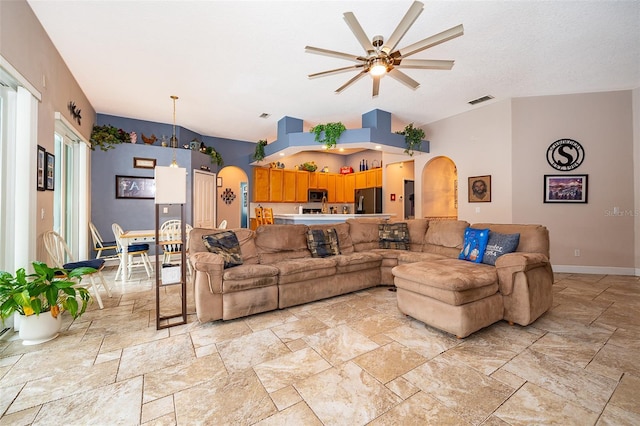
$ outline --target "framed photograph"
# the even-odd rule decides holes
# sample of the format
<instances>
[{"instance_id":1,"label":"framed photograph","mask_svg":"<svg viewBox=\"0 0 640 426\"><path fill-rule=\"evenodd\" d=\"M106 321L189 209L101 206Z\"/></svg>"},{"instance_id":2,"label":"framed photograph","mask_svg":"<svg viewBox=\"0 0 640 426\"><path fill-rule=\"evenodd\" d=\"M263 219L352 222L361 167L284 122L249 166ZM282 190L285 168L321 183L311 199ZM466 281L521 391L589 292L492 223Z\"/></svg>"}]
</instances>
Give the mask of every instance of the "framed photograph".
<instances>
[{"instance_id":1,"label":"framed photograph","mask_svg":"<svg viewBox=\"0 0 640 426\"><path fill-rule=\"evenodd\" d=\"M134 157L133 162L133 167L136 168L150 169L154 169L156 165L156 159Z\"/></svg>"},{"instance_id":2,"label":"framed photograph","mask_svg":"<svg viewBox=\"0 0 640 426\"><path fill-rule=\"evenodd\" d=\"M588 197L588 175L544 175L544 203L587 203Z\"/></svg>"},{"instance_id":3,"label":"framed photograph","mask_svg":"<svg viewBox=\"0 0 640 426\"><path fill-rule=\"evenodd\" d=\"M223 184L222 177L217 177L217 187L222 187Z\"/></svg>"},{"instance_id":4,"label":"framed photograph","mask_svg":"<svg viewBox=\"0 0 640 426\"><path fill-rule=\"evenodd\" d=\"M146 177L124 176L116 175L116 198L141 199L155 199L155 181L154 177Z\"/></svg>"},{"instance_id":5,"label":"framed photograph","mask_svg":"<svg viewBox=\"0 0 640 426\"><path fill-rule=\"evenodd\" d=\"M468 202L491 202L491 177L489 174L484 176L476 176L468 178Z\"/></svg>"},{"instance_id":6,"label":"framed photograph","mask_svg":"<svg viewBox=\"0 0 640 426\"><path fill-rule=\"evenodd\" d=\"M37 191L45 191L45 179L46 157L46 150L42 147L38 145L37 150Z\"/></svg>"},{"instance_id":7,"label":"framed photograph","mask_svg":"<svg viewBox=\"0 0 640 426\"><path fill-rule=\"evenodd\" d=\"M55 184L55 157L53 154L46 152L46 173L45 182L46 190L54 190Z\"/></svg>"}]
</instances>

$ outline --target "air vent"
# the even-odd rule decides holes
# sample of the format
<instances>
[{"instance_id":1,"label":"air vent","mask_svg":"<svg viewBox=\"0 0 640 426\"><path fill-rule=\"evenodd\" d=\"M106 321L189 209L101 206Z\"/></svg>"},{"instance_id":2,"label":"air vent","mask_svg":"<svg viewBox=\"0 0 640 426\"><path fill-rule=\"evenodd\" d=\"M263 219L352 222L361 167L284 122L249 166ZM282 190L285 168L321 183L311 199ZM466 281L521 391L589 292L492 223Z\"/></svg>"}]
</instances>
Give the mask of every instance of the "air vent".
<instances>
[{"instance_id":1,"label":"air vent","mask_svg":"<svg viewBox=\"0 0 640 426\"><path fill-rule=\"evenodd\" d=\"M472 105L475 105L479 103L487 101L494 98L494 97L490 95L486 95L479 98L469 101L468 103Z\"/></svg>"},{"instance_id":2,"label":"air vent","mask_svg":"<svg viewBox=\"0 0 640 426\"><path fill-rule=\"evenodd\" d=\"M261 118L265 119L269 117L270 117L271 114L265 113L261 113L263 114L260 114L259 118Z\"/></svg>"}]
</instances>

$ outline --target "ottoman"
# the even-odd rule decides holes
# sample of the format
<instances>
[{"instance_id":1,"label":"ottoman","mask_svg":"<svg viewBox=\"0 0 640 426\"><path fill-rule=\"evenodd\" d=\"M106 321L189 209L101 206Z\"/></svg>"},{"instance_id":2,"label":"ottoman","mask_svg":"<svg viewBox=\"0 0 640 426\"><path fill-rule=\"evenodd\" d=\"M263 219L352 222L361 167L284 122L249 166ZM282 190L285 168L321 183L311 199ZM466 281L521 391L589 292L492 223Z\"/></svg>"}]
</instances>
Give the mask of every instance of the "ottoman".
<instances>
[{"instance_id":1,"label":"ottoman","mask_svg":"<svg viewBox=\"0 0 640 426\"><path fill-rule=\"evenodd\" d=\"M421 321L428 325L455 335L459 338L463 338L502 319L503 315L503 298L498 292L498 279L495 267L456 259L443 259L398 265L391 270L397 290L397 300L399 311Z\"/></svg>"}]
</instances>

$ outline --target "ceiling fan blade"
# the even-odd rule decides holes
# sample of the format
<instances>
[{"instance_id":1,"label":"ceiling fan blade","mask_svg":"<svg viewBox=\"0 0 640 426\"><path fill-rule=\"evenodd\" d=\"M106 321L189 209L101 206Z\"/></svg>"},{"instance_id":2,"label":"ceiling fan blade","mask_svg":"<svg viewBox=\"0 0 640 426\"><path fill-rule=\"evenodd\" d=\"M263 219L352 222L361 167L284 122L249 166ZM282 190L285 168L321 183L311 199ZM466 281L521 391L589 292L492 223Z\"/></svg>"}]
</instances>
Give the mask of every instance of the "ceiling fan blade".
<instances>
[{"instance_id":1,"label":"ceiling fan blade","mask_svg":"<svg viewBox=\"0 0 640 426\"><path fill-rule=\"evenodd\" d=\"M406 74L402 72L396 68L392 68L388 73L388 75L397 80L405 84L413 89L414 89L418 88L420 84Z\"/></svg>"},{"instance_id":2,"label":"ceiling fan blade","mask_svg":"<svg viewBox=\"0 0 640 426\"><path fill-rule=\"evenodd\" d=\"M399 63L394 63L395 66L403 68L420 69L426 69L449 70L453 68L454 62L453 60L432 60L410 59L399 59Z\"/></svg>"},{"instance_id":3,"label":"ceiling fan blade","mask_svg":"<svg viewBox=\"0 0 640 426\"><path fill-rule=\"evenodd\" d=\"M336 57L336 58L349 60L357 62L360 61L366 61L366 58L351 54L336 51L320 48L309 46L305 46L305 52L327 56Z\"/></svg>"},{"instance_id":4,"label":"ceiling fan blade","mask_svg":"<svg viewBox=\"0 0 640 426\"><path fill-rule=\"evenodd\" d=\"M372 97L377 97L379 93L380 82L381 76L372 76L373 78L373 86Z\"/></svg>"},{"instance_id":5,"label":"ceiling fan blade","mask_svg":"<svg viewBox=\"0 0 640 426\"><path fill-rule=\"evenodd\" d=\"M355 70L364 67L364 63L359 65L354 65L346 67L330 70L316 73L308 75L308 78L313 78L326 76L340 73Z\"/></svg>"},{"instance_id":6,"label":"ceiling fan blade","mask_svg":"<svg viewBox=\"0 0 640 426\"><path fill-rule=\"evenodd\" d=\"M365 51L370 52L376 51L373 45L362 28L355 16L352 12L344 12L344 18L347 24Z\"/></svg>"},{"instance_id":7,"label":"ceiling fan blade","mask_svg":"<svg viewBox=\"0 0 640 426\"><path fill-rule=\"evenodd\" d=\"M368 73L366 72L368 71L363 70L340 87L334 92L339 93L361 78Z\"/></svg>"},{"instance_id":8,"label":"ceiling fan blade","mask_svg":"<svg viewBox=\"0 0 640 426\"><path fill-rule=\"evenodd\" d=\"M423 3L416 1L414 1L403 18L385 44L381 50L388 54L394 49L423 10Z\"/></svg>"},{"instance_id":9,"label":"ceiling fan blade","mask_svg":"<svg viewBox=\"0 0 640 426\"><path fill-rule=\"evenodd\" d=\"M422 40L399 50L391 54L392 57L406 57L447 41L460 36L464 34L463 24L451 28L435 35Z\"/></svg>"}]
</instances>

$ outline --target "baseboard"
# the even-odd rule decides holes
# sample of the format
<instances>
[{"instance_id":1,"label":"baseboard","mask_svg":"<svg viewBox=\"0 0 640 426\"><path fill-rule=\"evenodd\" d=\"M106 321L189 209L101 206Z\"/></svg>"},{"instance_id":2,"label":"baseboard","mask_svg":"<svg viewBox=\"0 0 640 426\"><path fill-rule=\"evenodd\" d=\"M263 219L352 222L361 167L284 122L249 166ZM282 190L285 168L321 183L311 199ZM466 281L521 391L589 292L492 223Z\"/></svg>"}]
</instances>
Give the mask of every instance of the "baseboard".
<instances>
[{"instance_id":1,"label":"baseboard","mask_svg":"<svg viewBox=\"0 0 640 426\"><path fill-rule=\"evenodd\" d=\"M554 272L561 273L570 273L593 274L622 275L640 276L640 268L627 268L617 267L595 266L560 265L552 265Z\"/></svg>"}]
</instances>

